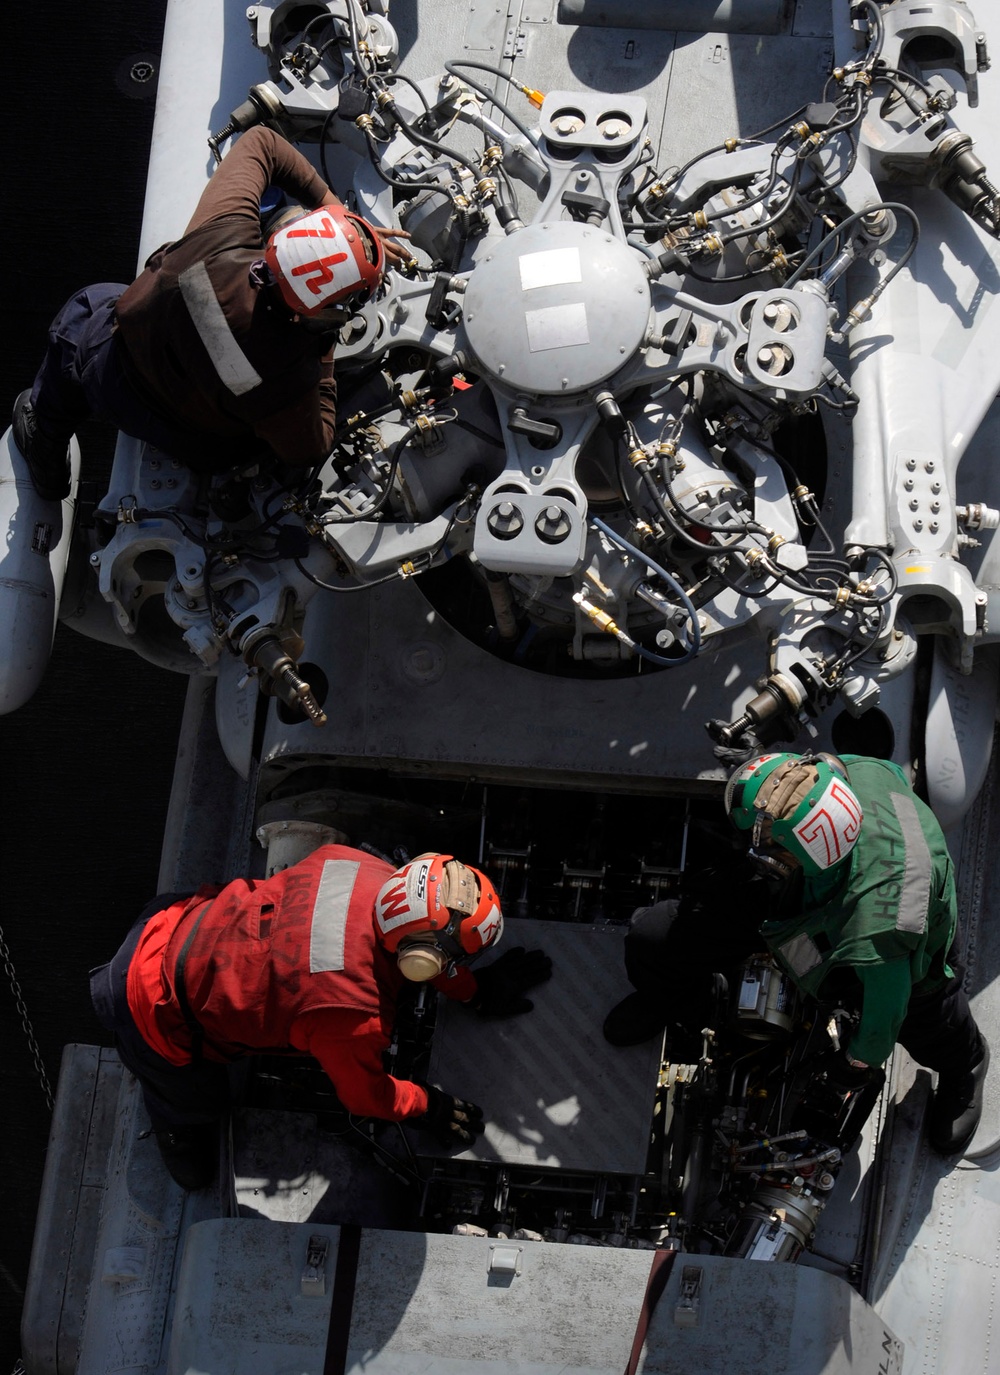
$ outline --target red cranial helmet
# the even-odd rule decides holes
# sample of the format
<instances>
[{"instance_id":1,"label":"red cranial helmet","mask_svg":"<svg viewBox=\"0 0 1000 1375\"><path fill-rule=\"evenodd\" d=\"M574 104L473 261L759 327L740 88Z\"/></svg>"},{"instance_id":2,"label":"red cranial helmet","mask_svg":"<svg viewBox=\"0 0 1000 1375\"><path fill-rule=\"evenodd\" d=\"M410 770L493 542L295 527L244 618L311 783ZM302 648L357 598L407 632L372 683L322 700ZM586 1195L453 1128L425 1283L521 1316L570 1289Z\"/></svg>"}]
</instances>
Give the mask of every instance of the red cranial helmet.
<instances>
[{"instance_id":1,"label":"red cranial helmet","mask_svg":"<svg viewBox=\"0 0 1000 1375\"><path fill-rule=\"evenodd\" d=\"M403 976L418 981L438 976L450 962L466 963L500 939L504 927L499 902L487 876L445 854L423 854L392 874L377 894L374 913L378 937L386 949L395 953Z\"/></svg>"},{"instance_id":2,"label":"red cranial helmet","mask_svg":"<svg viewBox=\"0 0 1000 1375\"><path fill-rule=\"evenodd\" d=\"M365 220L339 205L326 205L283 222L271 235L265 250L265 259L290 310L305 317L315 316L331 305L356 297L359 305L372 298L382 278L385 256L380 238Z\"/></svg>"}]
</instances>

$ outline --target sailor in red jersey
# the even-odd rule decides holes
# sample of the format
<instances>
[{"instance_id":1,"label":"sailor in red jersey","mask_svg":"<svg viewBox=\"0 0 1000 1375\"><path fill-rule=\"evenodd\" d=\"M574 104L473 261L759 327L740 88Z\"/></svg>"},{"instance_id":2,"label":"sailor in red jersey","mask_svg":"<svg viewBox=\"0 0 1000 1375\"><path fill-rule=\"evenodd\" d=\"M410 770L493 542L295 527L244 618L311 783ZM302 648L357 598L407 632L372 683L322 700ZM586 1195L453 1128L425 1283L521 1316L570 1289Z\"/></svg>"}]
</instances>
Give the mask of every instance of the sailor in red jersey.
<instances>
[{"instance_id":1,"label":"sailor in red jersey","mask_svg":"<svg viewBox=\"0 0 1000 1375\"><path fill-rule=\"evenodd\" d=\"M397 998L406 981L425 982L488 1017L531 1010L524 991L550 977L551 961L540 951L512 950L474 976L467 963L500 940L504 924L496 896L486 876L445 854L424 854L398 870L367 852L328 844L266 880L241 879L191 895L160 897L143 913L114 959L91 976L97 1015L116 1035L121 1060L139 1078L154 1132L170 1174L186 1188L202 1187L215 1175L220 1104L227 1102L225 1063L256 1053L295 1051L313 1056L329 1076L343 1105L353 1113L390 1120L417 1119L447 1143L466 1145L482 1130L482 1112L473 1104L386 1073L381 1060L391 1038Z\"/></svg>"}]
</instances>

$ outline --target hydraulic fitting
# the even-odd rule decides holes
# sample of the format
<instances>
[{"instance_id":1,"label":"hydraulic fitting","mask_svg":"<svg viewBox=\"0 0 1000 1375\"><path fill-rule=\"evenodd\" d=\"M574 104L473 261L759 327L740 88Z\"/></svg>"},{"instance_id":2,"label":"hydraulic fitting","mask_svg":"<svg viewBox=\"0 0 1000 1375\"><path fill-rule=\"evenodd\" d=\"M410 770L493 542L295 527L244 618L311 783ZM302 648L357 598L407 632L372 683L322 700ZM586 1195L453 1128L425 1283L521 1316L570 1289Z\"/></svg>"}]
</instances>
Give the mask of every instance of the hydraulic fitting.
<instances>
[{"instance_id":1,"label":"hydraulic fitting","mask_svg":"<svg viewBox=\"0 0 1000 1375\"><path fill-rule=\"evenodd\" d=\"M748 730L754 730L763 745L781 739L793 739L798 731L798 714L807 696L802 684L780 673L774 673L767 680L759 692L747 705L744 714L729 724L717 721L708 724L709 733L717 743L727 746L735 745Z\"/></svg>"},{"instance_id":2,"label":"hydraulic fitting","mask_svg":"<svg viewBox=\"0 0 1000 1375\"><path fill-rule=\"evenodd\" d=\"M326 724L328 718L316 699L309 684L299 676L298 666L286 651L275 634L271 633L252 638L243 650L243 657L249 668L257 668L269 681L275 693L290 707L300 709L314 725L320 727Z\"/></svg>"},{"instance_id":3,"label":"hydraulic fitting","mask_svg":"<svg viewBox=\"0 0 1000 1375\"><path fill-rule=\"evenodd\" d=\"M956 520L971 530L994 530L1000 527L1000 510L989 507L981 503L973 503L956 507Z\"/></svg>"},{"instance_id":4,"label":"hydraulic fitting","mask_svg":"<svg viewBox=\"0 0 1000 1375\"><path fill-rule=\"evenodd\" d=\"M602 631L613 635L630 648L634 648L634 642L617 624L612 617L589 601L582 592L578 592L573 595L573 600L587 617Z\"/></svg>"}]
</instances>

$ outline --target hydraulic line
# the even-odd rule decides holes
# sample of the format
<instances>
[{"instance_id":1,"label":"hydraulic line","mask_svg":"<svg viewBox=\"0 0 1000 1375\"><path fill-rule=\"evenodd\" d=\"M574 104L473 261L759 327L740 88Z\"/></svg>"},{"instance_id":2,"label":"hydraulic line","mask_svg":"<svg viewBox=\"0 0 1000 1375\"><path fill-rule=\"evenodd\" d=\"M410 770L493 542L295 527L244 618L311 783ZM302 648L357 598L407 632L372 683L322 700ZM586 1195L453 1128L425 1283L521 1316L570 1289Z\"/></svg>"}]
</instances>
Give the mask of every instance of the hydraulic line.
<instances>
[{"instance_id":1,"label":"hydraulic line","mask_svg":"<svg viewBox=\"0 0 1000 1375\"><path fill-rule=\"evenodd\" d=\"M591 524L613 542L649 567L671 589L682 604L691 624L690 642L683 656L674 658L658 655L638 644L634 645L635 650L642 658L665 667L675 667L695 657L701 648L701 629L695 607L679 582L658 563L640 550L599 518L591 515Z\"/></svg>"},{"instance_id":2,"label":"hydraulic line","mask_svg":"<svg viewBox=\"0 0 1000 1375\"><path fill-rule=\"evenodd\" d=\"M471 78L459 75L457 68L470 68L484 71L501 77L521 92L532 104L540 105L541 93L528 88L502 69L488 64L464 60L445 61L444 67L446 71L475 90L498 109L523 136L533 145L535 140L531 132L502 99L483 85Z\"/></svg>"}]
</instances>

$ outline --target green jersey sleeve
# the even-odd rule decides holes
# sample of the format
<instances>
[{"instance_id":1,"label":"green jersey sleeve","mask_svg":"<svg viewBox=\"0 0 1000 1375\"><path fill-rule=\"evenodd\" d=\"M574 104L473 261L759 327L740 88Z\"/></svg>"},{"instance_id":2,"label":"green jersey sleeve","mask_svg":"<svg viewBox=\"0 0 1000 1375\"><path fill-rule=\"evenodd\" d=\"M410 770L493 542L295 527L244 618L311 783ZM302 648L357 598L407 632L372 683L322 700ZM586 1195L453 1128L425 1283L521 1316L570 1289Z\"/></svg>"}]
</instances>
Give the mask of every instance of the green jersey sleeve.
<instances>
[{"instance_id":1,"label":"green jersey sleeve","mask_svg":"<svg viewBox=\"0 0 1000 1375\"><path fill-rule=\"evenodd\" d=\"M862 982L863 1000L860 1024L848 1048L851 1057L874 1066L882 1065L891 1052L905 1017L912 987L909 959L897 958L880 963L855 967L855 972Z\"/></svg>"}]
</instances>

